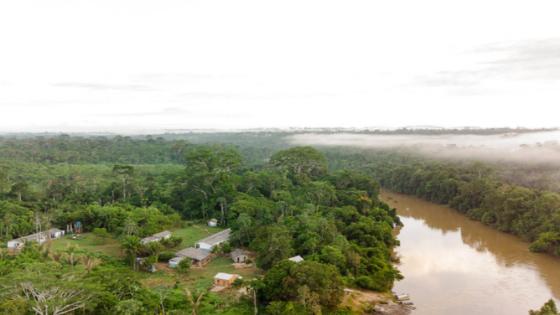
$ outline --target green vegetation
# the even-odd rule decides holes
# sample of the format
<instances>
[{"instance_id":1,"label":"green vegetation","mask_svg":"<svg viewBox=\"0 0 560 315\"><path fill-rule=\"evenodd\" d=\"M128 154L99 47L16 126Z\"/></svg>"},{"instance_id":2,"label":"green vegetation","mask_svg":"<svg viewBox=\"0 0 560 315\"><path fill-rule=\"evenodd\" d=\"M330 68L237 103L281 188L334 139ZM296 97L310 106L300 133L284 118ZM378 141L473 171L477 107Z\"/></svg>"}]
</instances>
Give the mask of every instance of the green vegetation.
<instances>
[{"instance_id":1,"label":"green vegetation","mask_svg":"<svg viewBox=\"0 0 560 315\"><path fill-rule=\"evenodd\" d=\"M379 186L370 178L352 171L329 172L325 155L310 147L300 147L273 153L284 145L275 134L272 139L260 136L253 139L268 144L259 149L236 143L232 145L205 145L188 143L180 139L113 137L79 138L66 136L37 138L2 138L0 144L0 238L4 241L34 232L39 226L44 230L52 227L82 229L78 236L68 235L38 248L29 244L17 255L3 255L0 264L1 286L0 305L12 314L38 313L33 308L44 307L34 294L53 294L48 308L74 308L80 314L252 314L255 308L264 313L277 314L294 310L299 314L347 312L340 308L343 287L352 287L386 291L400 275L391 263L391 250L397 243L392 234L393 226L400 224L395 212L378 199ZM174 252L227 227L232 229L231 241L215 252L217 257L204 267L184 266L170 270L165 264ZM244 277L234 288L218 293L210 293L214 275L219 272L236 273ZM234 247L242 247L254 252L256 266L236 270L227 254ZM160 242L141 244L140 239L163 230L172 230L174 238ZM298 264L286 261L293 255L302 255L306 261ZM218 220L219 228L206 227L206 221L212 217Z\"/></svg>"},{"instance_id":2,"label":"green vegetation","mask_svg":"<svg viewBox=\"0 0 560 315\"><path fill-rule=\"evenodd\" d=\"M122 256L122 252L120 242L112 237L100 238L92 233L85 233L74 239L69 235L63 237L63 238L51 241L51 245L50 246L53 251L63 251L72 246L75 246L86 251L94 253L101 253L110 256L118 257Z\"/></svg>"},{"instance_id":3,"label":"green vegetation","mask_svg":"<svg viewBox=\"0 0 560 315\"><path fill-rule=\"evenodd\" d=\"M181 238L181 243L179 247L184 248L184 247L193 246L199 240L223 230L223 228L219 227L209 227L205 224L199 224L185 223L186 227L176 229L172 229L173 236Z\"/></svg>"},{"instance_id":4,"label":"green vegetation","mask_svg":"<svg viewBox=\"0 0 560 315\"><path fill-rule=\"evenodd\" d=\"M429 159L405 152L391 151L366 151L358 150L351 154L337 150L330 150L328 155L335 167L339 165L357 170L374 178L385 188L398 192L417 196L436 203L447 204L471 218L480 221L501 231L514 234L532 243L530 249L534 251L560 255L560 194L504 182L499 179L491 166L476 162L448 162Z\"/></svg>"},{"instance_id":5,"label":"green vegetation","mask_svg":"<svg viewBox=\"0 0 560 315\"><path fill-rule=\"evenodd\" d=\"M540 310L532 311L529 312L530 315L556 315L560 314L557 309L555 302L552 300L547 301Z\"/></svg>"}]
</instances>

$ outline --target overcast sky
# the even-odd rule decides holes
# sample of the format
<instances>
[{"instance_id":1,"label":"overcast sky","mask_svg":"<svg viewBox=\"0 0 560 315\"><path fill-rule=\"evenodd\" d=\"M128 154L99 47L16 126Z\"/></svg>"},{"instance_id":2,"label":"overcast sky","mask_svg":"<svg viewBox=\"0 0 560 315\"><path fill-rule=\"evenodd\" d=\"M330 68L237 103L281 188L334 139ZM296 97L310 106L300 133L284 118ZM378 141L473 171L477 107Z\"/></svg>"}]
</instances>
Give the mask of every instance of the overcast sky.
<instances>
[{"instance_id":1,"label":"overcast sky","mask_svg":"<svg viewBox=\"0 0 560 315\"><path fill-rule=\"evenodd\" d=\"M122 131L207 128L308 127L389 127L413 125L460 126L560 126L560 1L471 0L319 1L243 1L101 0L0 1L0 131Z\"/></svg>"}]
</instances>

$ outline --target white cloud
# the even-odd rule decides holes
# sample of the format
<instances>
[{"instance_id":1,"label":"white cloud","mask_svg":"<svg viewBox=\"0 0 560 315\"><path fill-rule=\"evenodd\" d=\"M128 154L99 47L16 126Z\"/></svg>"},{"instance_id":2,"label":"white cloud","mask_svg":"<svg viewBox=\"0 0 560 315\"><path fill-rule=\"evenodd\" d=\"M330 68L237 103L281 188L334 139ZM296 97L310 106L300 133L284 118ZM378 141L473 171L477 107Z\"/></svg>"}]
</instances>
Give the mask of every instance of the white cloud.
<instances>
[{"instance_id":1,"label":"white cloud","mask_svg":"<svg viewBox=\"0 0 560 315\"><path fill-rule=\"evenodd\" d=\"M46 1L22 1L0 2L0 130L92 130L105 128L120 131L146 129L317 126L398 126L405 125L558 126L555 113L560 96L559 26L557 15L560 5L557 1L482 1L409 0L395 1L229 1L74 1L54 0Z\"/></svg>"}]
</instances>

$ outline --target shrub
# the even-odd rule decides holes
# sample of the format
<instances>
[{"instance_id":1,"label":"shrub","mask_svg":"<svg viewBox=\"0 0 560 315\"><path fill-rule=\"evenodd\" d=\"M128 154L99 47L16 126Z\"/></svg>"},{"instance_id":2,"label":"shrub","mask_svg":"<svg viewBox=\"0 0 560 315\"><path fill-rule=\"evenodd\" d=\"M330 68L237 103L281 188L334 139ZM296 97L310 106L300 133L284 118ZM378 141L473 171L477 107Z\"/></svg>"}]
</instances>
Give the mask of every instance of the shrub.
<instances>
[{"instance_id":1,"label":"shrub","mask_svg":"<svg viewBox=\"0 0 560 315\"><path fill-rule=\"evenodd\" d=\"M95 241L101 244L105 242L107 238L111 237L110 236L110 233L104 228L95 228L92 230L92 234L98 239Z\"/></svg>"},{"instance_id":2,"label":"shrub","mask_svg":"<svg viewBox=\"0 0 560 315\"><path fill-rule=\"evenodd\" d=\"M167 262L171 259L175 257L175 253L170 251L166 251L161 253L160 252L159 258L159 262Z\"/></svg>"},{"instance_id":3,"label":"shrub","mask_svg":"<svg viewBox=\"0 0 560 315\"><path fill-rule=\"evenodd\" d=\"M190 270L191 264L191 260L187 258L181 260L177 266L176 271L182 274L186 274Z\"/></svg>"},{"instance_id":4,"label":"shrub","mask_svg":"<svg viewBox=\"0 0 560 315\"><path fill-rule=\"evenodd\" d=\"M173 236L168 239L165 239L161 240L161 243L164 247L168 248L172 248L176 247L181 244L182 240L180 237Z\"/></svg>"},{"instance_id":5,"label":"shrub","mask_svg":"<svg viewBox=\"0 0 560 315\"><path fill-rule=\"evenodd\" d=\"M221 252L222 253L226 254L231 253L232 249L231 244L228 242L226 242L222 244L220 248Z\"/></svg>"}]
</instances>

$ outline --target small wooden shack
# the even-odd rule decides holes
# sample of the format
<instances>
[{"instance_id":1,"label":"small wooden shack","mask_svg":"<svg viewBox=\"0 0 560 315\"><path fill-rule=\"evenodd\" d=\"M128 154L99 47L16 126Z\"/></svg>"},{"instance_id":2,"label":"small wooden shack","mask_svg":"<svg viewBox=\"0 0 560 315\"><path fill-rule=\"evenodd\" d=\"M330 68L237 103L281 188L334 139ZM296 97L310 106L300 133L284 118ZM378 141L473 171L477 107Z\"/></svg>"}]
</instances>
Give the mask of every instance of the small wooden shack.
<instances>
[{"instance_id":1,"label":"small wooden shack","mask_svg":"<svg viewBox=\"0 0 560 315\"><path fill-rule=\"evenodd\" d=\"M230 253L231 259L232 259L234 263L245 263L248 259L248 254L245 250L239 249L235 249Z\"/></svg>"},{"instance_id":2,"label":"small wooden shack","mask_svg":"<svg viewBox=\"0 0 560 315\"><path fill-rule=\"evenodd\" d=\"M216 286L225 287L229 287L234 283L236 279L240 278L241 277L237 274L220 273L216 274L214 278L214 285Z\"/></svg>"}]
</instances>

